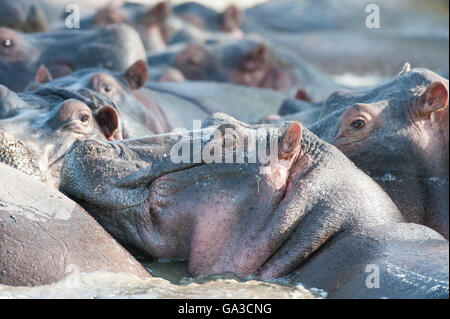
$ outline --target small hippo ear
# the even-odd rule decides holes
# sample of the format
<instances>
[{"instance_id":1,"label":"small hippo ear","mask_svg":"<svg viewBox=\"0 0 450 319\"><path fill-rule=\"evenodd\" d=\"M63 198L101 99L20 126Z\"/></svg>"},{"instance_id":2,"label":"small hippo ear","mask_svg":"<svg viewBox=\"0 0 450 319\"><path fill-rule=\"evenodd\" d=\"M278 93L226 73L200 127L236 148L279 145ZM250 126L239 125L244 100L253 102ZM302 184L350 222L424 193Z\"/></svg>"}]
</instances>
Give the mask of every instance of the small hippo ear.
<instances>
[{"instance_id":1,"label":"small hippo ear","mask_svg":"<svg viewBox=\"0 0 450 319\"><path fill-rule=\"evenodd\" d=\"M302 101L311 102L311 99L307 92L302 88L301 88L297 90L295 98L298 100Z\"/></svg>"},{"instance_id":2,"label":"small hippo ear","mask_svg":"<svg viewBox=\"0 0 450 319\"><path fill-rule=\"evenodd\" d=\"M399 74L397 75L400 76L410 71L411 70L411 66L410 63L406 62L402 68Z\"/></svg>"},{"instance_id":3,"label":"small hippo ear","mask_svg":"<svg viewBox=\"0 0 450 319\"><path fill-rule=\"evenodd\" d=\"M293 154L296 149L300 146L302 138L302 125L298 122L292 122L287 128L281 139L279 147L279 158L290 158Z\"/></svg>"},{"instance_id":4,"label":"small hippo ear","mask_svg":"<svg viewBox=\"0 0 450 319\"><path fill-rule=\"evenodd\" d=\"M104 135L105 135L106 139L110 141L115 140L119 140L123 139L123 135L122 128L119 115L116 109L111 106L104 106L96 115L96 120L100 126Z\"/></svg>"},{"instance_id":5,"label":"small hippo ear","mask_svg":"<svg viewBox=\"0 0 450 319\"><path fill-rule=\"evenodd\" d=\"M231 5L227 7L223 13L222 18L223 25L222 26L224 31L229 32L231 32L239 28L243 18L243 14L235 5Z\"/></svg>"},{"instance_id":6,"label":"small hippo ear","mask_svg":"<svg viewBox=\"0 0 450 319\"><path fill-rule=\"evenodd\" d=\"M53 78L49 70L46 66L42 64L39 68L36 74L35 78L35 82L38 83L45 83L49 82L53 80Z\"/></svg>"},{"instance_id":7,"label":"small hippo ear","mask_svg":"<svg viewBox=\"0 0 450 319\"><path fill-rule=\"evenodd\" d=\"M148 70L147 63L141 60L139 60L129 67L125 74L125 77L131 89L134 90L138 89L144 85L147 80L148 76Z\"/></svg>"},{"instance_id":8,"label":"small hippo ear","mask_svg":"<svg viewBox=\"0 0 450 319\"><path fill-rule=\"evenodd\" d=\"M164 22L171 14L171 6L169 2L167 1L161 1L155 5L148 11L146 13L145 21L148 25L155 24L160 24Z\"/></svg>"},{"instance_id":9,"label":"small hippo ear","mask_svg":"<svg viewBox=\"0 0 450 319\"><path fill-rule=\"evenodd\" d=\"M437 111L447 106L448 106L448 102L449 94L447 86L441 81L438 81L431 84L430 86L421 97L421 103L419 103L419 108L418 112L420 116L424 116L429 117L432 113Z\"/></svg>"}]
</instances>

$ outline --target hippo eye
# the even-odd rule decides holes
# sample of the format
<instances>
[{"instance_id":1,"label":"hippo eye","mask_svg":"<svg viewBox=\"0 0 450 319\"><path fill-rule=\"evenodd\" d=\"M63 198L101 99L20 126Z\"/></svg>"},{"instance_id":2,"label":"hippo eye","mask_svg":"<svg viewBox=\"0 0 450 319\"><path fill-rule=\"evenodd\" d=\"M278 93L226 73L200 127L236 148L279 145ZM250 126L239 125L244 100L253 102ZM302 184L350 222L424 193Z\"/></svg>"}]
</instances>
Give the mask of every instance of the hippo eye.
<instances>
[{"instance_id":1,"label":"hippo eye","mask_svg":"<svg viewBox=\"0 0 450 319\"><path fill-rule=\"evenodd\" d=\"M5 48L8 48L9 49L14 47L14 44L12 40L8 39L5 39L7 40L3 40L1 43L1 46Z\"/></svg>"},{"instance_id":2,"label":"hippo eye","mask_svg":"<svg viewBox=\"0 0 450 319\"><path fill-rule=\"evenodd\" d=\"M351 127L356 130L360 130L360 129L364 128L365 124L366 124L364 120L361 119L357 119L355 120L351 123Z\"/></svg>"},{"instance_id":3,"label":"hippo eye","mask_svg":"<svg viewBox=\"0 0 450 319\"><path fill-rule=\"evenodd\" d=\"M85 114L86 115L81 115L80 119L79 120L83 123L85 123L89 121L89 116Z\"/></svg>"},{"instance_id":4,"label":"hippo eye","mask_svg":"<svg viewBox=\"0 0 450 319\"><path fill-rule=\"evenodd\" d=\"M107 93L111 92L112 91L112 87L109 85L105 85L104 87L104 91Z\"/></svg>"}]
</instances>

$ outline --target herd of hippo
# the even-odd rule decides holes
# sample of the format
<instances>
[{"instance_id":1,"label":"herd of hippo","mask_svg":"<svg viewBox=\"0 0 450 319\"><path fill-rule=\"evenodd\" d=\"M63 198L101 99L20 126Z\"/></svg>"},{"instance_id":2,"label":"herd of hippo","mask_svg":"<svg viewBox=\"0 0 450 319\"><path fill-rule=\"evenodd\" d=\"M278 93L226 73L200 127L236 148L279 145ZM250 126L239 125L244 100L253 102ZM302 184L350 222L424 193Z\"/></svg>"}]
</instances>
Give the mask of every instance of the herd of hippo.
<instances>
[{"instance_id":1,"label":"herd of hippo","mask_svg":"<svg viewBox=\"0 0 450 319\"><path fill-rule=\"evenodd\" d=\"M443 5L437 1L420 10L425 25L436 32L405 29L421 4L410 1L401 8L389 1L376 1L385 12L388 31L363 29L366 12L360 1L348 1L345 11L336 1L268 1L244 11L232 4L220 12L190 1L175 5L167 1L149 4L100 1L78 1L81 17L78 28L68 28L64 23L69 14L64 0L0 0L0 284L15 286L36 286L57 282L74 271L86 272L105 271L130 273L144 279L153 276L133 257L134 253L156 259L188 261L192 276L232 272L244 278L252 275L267 281L280 278L325 290L330 298L449 298L449 143L448 6L443 21L433 6ZM337 80L342 68L359 78L378 70L383 82L350 86ZM259 161L261 147L265 155L273 149L277 149L270 161ZM184 160L174 160L173 150L182 145ZM378 279L368 284L369 269L377 269ZM258 141L259 150L250 147L251 140ZM438 32L444 24L448 34Z\"/></svg>"}]
</instances>

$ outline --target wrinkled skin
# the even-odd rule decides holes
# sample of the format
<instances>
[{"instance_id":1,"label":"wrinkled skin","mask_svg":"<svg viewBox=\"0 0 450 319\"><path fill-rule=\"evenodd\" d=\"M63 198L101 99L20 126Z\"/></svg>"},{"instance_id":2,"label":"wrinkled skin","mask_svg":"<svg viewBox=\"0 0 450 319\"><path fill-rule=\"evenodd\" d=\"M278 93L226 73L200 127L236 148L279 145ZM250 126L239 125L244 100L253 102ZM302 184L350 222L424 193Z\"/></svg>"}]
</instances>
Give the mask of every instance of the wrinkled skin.
<instances>
[{"instance_id":1,"label":"wrinkled skin","mask_svg":"<svg viewBox=\"0 0 450 319\"><path fill-rule=\"evenodd\" d=\"M0 85L0 161L20 170L25 173L38 177L41 181L58 188L60 168L65 153L74 141L89 138L104 140L113 140L122 139L124 134L122 123L114 104L94 92L87 90L77 92L51 87L44 88L28 93L22 93L18 95L4 87Z\"/></svg>"},{"instance_id":2,"label":"wrinkled skin","mask_svg":"<svg viewBox=\"0 0 450 319\"><path fill-rule=\"evenodd\" d=\"M73 273L81 272L86 273L97 271L103 271L129 273L142 278L147 278L151 277L145 269L100 226L90 215L74 202L59 192L8 166L0 163L0 174L2 181L0 187L0 284L15 286L33 286L50 284L56 282Z\"/></svg>"},{"instance_id":3,"label":"wrinkled skin","mask_svg":"<svg viewBox=\"0 0 450 319\"><path fill-rule=\"evenodd\" d=\"M326 141L333 144L338 148L361 169L369 174L390 196L399 208L407 221L426 225L436 230L448 239L449 221L449 174L448 170L449 154L448 80L426 69L412 69L401 74L390 82L370 90L360 91L339 90L329 97L323 107L320 120L310 127L313 132Z\"/></svg>"},{"instance_id":4,"label":"wrinkled skin","mask_svg":"<svg viewBox=\"0 0 450 319\"><path fill-rule=\"evenodd\" d=\"M40 32L48 30L49 24L47 17L44 11L36 1L22 0L0 0L0 5L1 9L0 14L0 26L7 27L25 32Z\"/></svg>"},{"instance_id":5,"label":"wrinkled skin","mask_svg":"<svg viewBox=\"0 0 450 319\"><path fill-rule=\"evenodd\" d=\"M230 40L222 42L214 41L209 41L203 44L195 43L184 44L173 46L163 53L157 54L150 54L148 57L151 79L156 80L160 79L167 70L171 68L178 69L187 80L229 82L241 85L271 89L295 95L300 86L309 92L313 101L323 100L339 87L326 76L317 71L306 62L288 52L278 48L274 49L261 39L244 38L237 40Z\"/></svg>"},{"instance_id":6,"label":"wrinkled skin","mask_svg":"<svg viewBox=\"0 0 450 319\"><path fill-rule=\"evenodd\" d=\"M87 88L100 94L113 101L118 108L128 138L145 136L155 134L169 132L171 128L165 113L161 107L150 95L145 96L138 91L144 84L147 79L148 73L147 66L144 61L137 61L124 72L113 72L106 69L89 68L77 71L67 76L53 80L49 70L43 65L36 76L36 80L27 87L27 90L31 90L41 87L59 87L75 91Z\"/></svg>"},{"instance_id":7,"label":"wrinkled skin","mask_svg":"<svg viewBox=\"0 0 450 319\"><path fill-rule=\"evenodd\" d=\"M33 80L41 65L45 63L54 78L66 75L78 69L92 67L103 67L111 70L124 72L129 67L138 60L145 60L145 50L139 36L135 30L128 26L119 24L93 30L68 29L44 33L30 34L24 34L8 28L0 28L0 83L15 91L21 91Z\"/></svg>"},{"instance_id":8,"label":"wrinkled skin","mask_svg":"<svg viewBox=\"0 0 450 319\"><path fill-rule=\"evenodd\" d=\"M204 137L187 132L176 135L161 135L138 140L109 143L91 141L76 143L66 155L62 175L61 190L77 199L120 242L137 248L156 258L189 260L189 270L193 275L233 272L241 276L255 274L264 278L278 278L299 271L320 273L334 263L329 260L337 250L343 252L341 258L345 265L376 261L387 263L392 262L404 272L414 271L431 278L432 285L437 281L448 281L448 243L438 234L422 226L403 224L402 216L390 199L377 184L357 168L338 150L320 140L297 122L281 124L277 127L247 125L220 113L209 120L206 126L219 126L220 133L231 127L237 136L254 136L256 128L266 128L270 134L270 142L278 145L277 160L266 164L260 162L235 164L213 163L208 164L205 155L228 153L240 141L219 133L210 141L211 128L203 130ZM307 284L332 292L331 297L340 297L340 286L352 279L356 298L371 297L373 293L365 288L365 280L357 281L364 273L364 267L356 270L350 279L345 270L336 267L333 271L333 278L326 282L314 277ZM382 296L402 298L413 294L417 297L448 297L448 283L431 290L429 282L417 289L420 277L407 282L396 276L394 289L381 289ZM190 161L177 163L168 156L173 147L184 141L202 142L203 161L193 162L197 154L195 150ZM405 253L404 246L422 241L433 243L436 249L428 254L436 257L417 267L411 267L410 261L418 253L414 248ZM350 240L357 237L372 240L371 245L361 245ZM362 250L374 260L351 254L353 248ZM392 276L392 271L382 267L383 276ZM259 142L267 141L267 131L258 138ZM400 228L419 228L415 231L406 232ZM404 240L397 240L396 231L404 236ZM402 255L396 259L391 256L402 251ZM305 280L302 276L294 281Z\"/></svg>"},{"instance_id":9,"label":"wrinkled skin","mask_svg":"<svg viewBox=\"0 0 450 319\"><path fill-rule=\"evenodd\" d=\"M437 72L448 72L449 67L448 9L448 2L440 0L425 2L418 0L401 0L397 1L381 0L369 2L354 0L346 1L344 6L340 0L282 0L278 1L268 1L246 10L242 29L247 33L256 33L271 41L274 45L288 49L297 55L303 57L318 69L329 74L340 75L351 73L362 76L369 75L395 76L397 71L405 61L428 68ZM380 12L380 28L366 28L366 20L373 11L366 12L366 7L370 4L378 5ZM420 27L411 26L411 21L420 21Z\"/></svg>"}]
</instances>

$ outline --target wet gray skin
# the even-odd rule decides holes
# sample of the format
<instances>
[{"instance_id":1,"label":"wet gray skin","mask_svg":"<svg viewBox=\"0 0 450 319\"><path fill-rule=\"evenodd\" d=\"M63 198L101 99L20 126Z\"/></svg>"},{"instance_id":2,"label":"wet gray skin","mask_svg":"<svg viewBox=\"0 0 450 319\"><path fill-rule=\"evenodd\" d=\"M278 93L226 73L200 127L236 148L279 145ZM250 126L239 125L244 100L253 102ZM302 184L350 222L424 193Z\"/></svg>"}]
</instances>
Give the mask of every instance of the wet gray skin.
<instances>
[{"instance_id":1,"label":"wet gray skin","mask_svg":"<svg viewBox=\"0 0 450 319\"><path fill-rule=\"evenodd\" d=\"M194 275L233 272L241 276L256 275L266 279L287 276L298 270L300 274L292 280L330 291L330 297L340 297L349 291L341 289L347 282L355 293L354 298L375 297L448 297L448 242L437 233L420 225L405 224L399 211L382 189L335 148L319 139L297 122L282 123L277 126L248 125L223 114L217 114L207 122L202 136L192 132L154 136L142 139L104 143L94 141L76 142L66 155L61 176L61 190L76 199L121 243L139 249L156 258L189 260L189 271ZM213 163L205 156L213 154L232 154L233 146L242 145L243 136L255 136L258 127L269 130L257 138L262 146L268 140L279 147L272 164L252 163ZM382 278L390 280L389 289L382 287L376 291L365 288L365 265L373 262L379 264ZM187 163L170 160L169 152L175 147L179 156L180 145L188 145L192 140L194 145L202 145L203 161L193 162L195 151ZM426 249L427 258L420 259L420 265L410 263ZM364 265L350 274L345 270L352 265ZM224 133L226 128L234 128L235 139ZM214 139L209 140L213 131L210 126L219 128ZM405 282L400 274L416 274ZM303 277L302 272L314 272L315 276ZM384 266L394 264L396 272ZM321 280L320 274L330 277L327 281ZM248 157L255 152L246 148ZM235 156L242 155L238 146ZM335 259L343 262L335 266ZM435 282L444 282L439 287Z\"/></svg>"},{"instance_id":2,"label":"wet gray skin","mask_svg":"<svg viewBox=\"0 0 450 319\"><path fill-rule=\"evenodd\" d=\"M300 58L285 50L271 46L265 41L256 37L248 37L237 40L196 42L186 44L180 44L169 47L165 52L149 54L148 61L150 68L150 79L159 80L169 69L174 68L180 71L187 80L227 82L248 86L266 88L283 92L294 96L299 88L307 91L313 101L322 101L334 91L340 87L329 78Z\"/></svg>"},{"instance_id":3,"label":"wet gray skin","mask_svg":"<svg viewBox=\"0 0 450 319\"><path fill-rule=\"evenodd\" d=\"M35 81L28 86L26 90L31 90L44 87L59 87L76 91L86 88L101 94L115 103L120 113L121 118L127 133L127 138L146 136L159 133L169 132L171 127L164 110L150 95L146 95L140 94L139 90L144 84L147 79L148 74L147 65L144 61L137 61L124 72L114 72L106 69L94 68L89 68L76 71L66 76L52 80L51 72L44 66L39 70Z\"/></svg>"},{"instance_id":4,"label":"wet gray skin","mask_svg":"<svg viewBox=\"0 0 450 319\"><path fill-rule=\"evenodd\" d=\"M0 26L7 27L25 32L38 32L47 31L49 27L49 23L45 12L37 2L25 0L0 0L0 5L1 9L0 14Z\"/></svg>"},{"instance_id":5,"label":"wet gray skin","mask_svg":"<svg viewBox=\"0 0 450 319\"><path fill-rule=\"evenodd\" d=\"M29 93L22 93L18 95L0 85L0 162L5 163L52 186L58 187L60 169L64 155L74 141L89 138L104 140L121 139L125 133L118 113L113 103L92 91L84 90L77 92L51 87L42 88ZM21 104L10 103L17 101Z\"/></svg>"},{"instance_id":6,"label":"wet gray skin","mask_svg":"<svg viewBox=\"0 0 450 319\"><path fill-rule=\"evenodd\" d=\"M407 221L426 225L440 232L444 237L448 238L449 220L449 199L448 195L449 175L448 167L449 157L448 80L426 69L417 68L400 75L384 85L366 91L338 91L329 97L324 104L320 120L309 128L324 140L336 146L361 169L370 175L390 196L397 205Z\"/></svg>"},{"instance_id":7,"label":"wet gray skin","mask_svg":"<svg viewBox=\"0 0 450 319\"><path fill-rule=\"evenodd\" d=\"M14 286L36 286L54 283L72 274L87 273L98 271L109 271L119 273L129 273L141 278L147 278L151 277L145 269L121 246L84 210L74 202L56 190L10 167L0 163L0 174L2 183L0 183L0 284Z\"/></svg>"},{"instance_id":8,"label":"wet gray skin","mask_svg":"<svg viewBox=\"0 0 450 319\"><path fill-rule=\"evenodd\" d=\"M146 56L144 47L137 32L127 25L118 24L92 30L68 29L43 33L26 34L7 28L0 28L0 83L15 91L22 91L35 77L41 64L45 64L51 72L54 78L66 75L77 69L92 67L103 67L111 70L124 72L129 67L138 60L145 60Z\"/></svg>"},{"instance_id":9,"label":"wet gray skin","mask_svg":"<svg viewBox=\"0 0 450 319\"><path fill-rule=\"evenodd\" d=\"M440 72L448 72L448 47L449 43L448 32L448 2L439 0L426 2L416 0L410 1L394 1L378 0L369 3L355 0L346 1L344 6L340 0L309 0L300 2L295 0L282 0L280 1L269 1L246 10L242 28L247 33L256 33L271 41L274 45L288 49L304 58L317 68L329 74L342 75L348 73L360 75L370 74L388 76L394 76L396 71L406 61ZM366 28L366 20L373 11L371 7L366 13L366 6L376 4L380 11L380 28ZM421 21L412 24L411 21Z\"/></svg>"}]
</instances>

